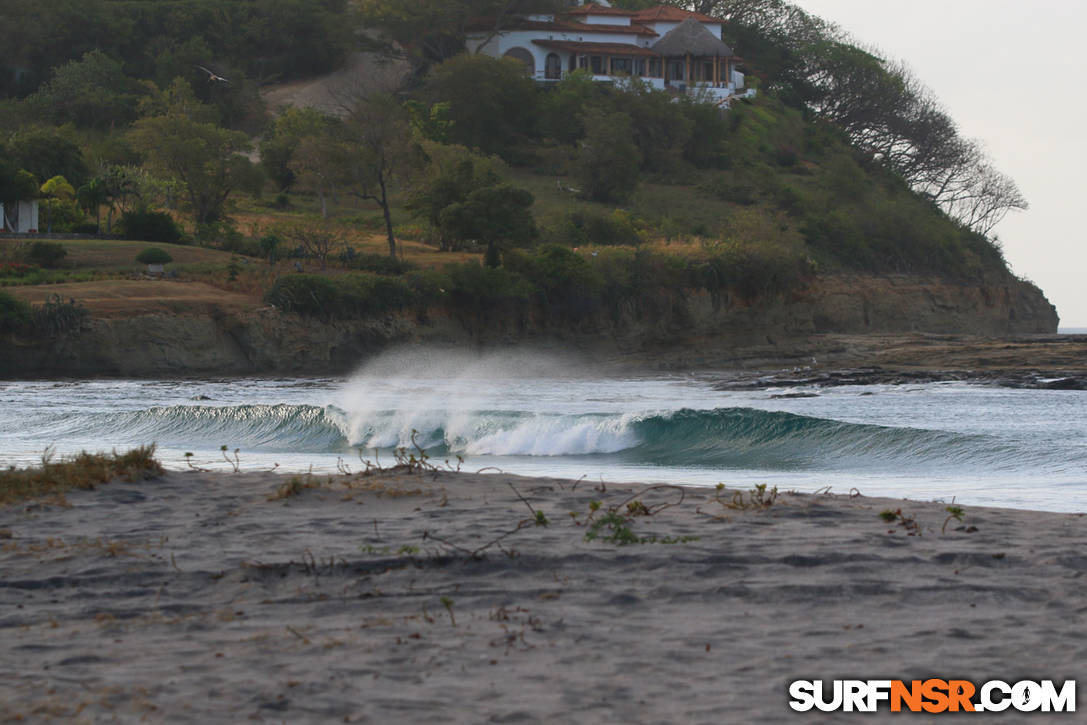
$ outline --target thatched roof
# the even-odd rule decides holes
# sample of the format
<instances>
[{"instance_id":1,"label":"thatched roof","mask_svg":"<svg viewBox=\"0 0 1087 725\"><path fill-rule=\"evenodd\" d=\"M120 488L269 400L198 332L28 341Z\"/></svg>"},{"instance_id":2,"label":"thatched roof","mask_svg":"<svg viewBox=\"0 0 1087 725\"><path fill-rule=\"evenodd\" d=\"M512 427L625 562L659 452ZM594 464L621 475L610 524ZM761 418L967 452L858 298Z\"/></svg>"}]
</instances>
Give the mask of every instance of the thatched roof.
<instances>
[{"instance_id":1,"label":"thatched roof","mask_svg":"<svg viewBox=\"0 0 1087 725\"><path fill-rule=\"evenodd\" d=\"M666 34L652 46L654 51L664 56L684 56L688 54L695 56L733 56L733 51L720 38L716 37L699 22L691 17Z\"/></svg>"}]
</instances>

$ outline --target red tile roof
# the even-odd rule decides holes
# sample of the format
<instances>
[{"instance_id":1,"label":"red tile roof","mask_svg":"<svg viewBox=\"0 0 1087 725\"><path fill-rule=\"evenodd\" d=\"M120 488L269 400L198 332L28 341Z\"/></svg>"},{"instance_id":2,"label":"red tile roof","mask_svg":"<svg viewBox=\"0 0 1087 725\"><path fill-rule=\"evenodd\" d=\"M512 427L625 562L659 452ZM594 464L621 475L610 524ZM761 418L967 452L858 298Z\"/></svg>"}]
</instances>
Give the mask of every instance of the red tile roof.
<instances>
[{"instance_id":1,"label":"red tile roof","mask_svg":"<svg viewBox=\"0 0 1087 725\"><path fill-rule=\"evenodd\" d=\"M542 47L579 53L585 55L617 55L658 57L659 54L648 48L622 43L601 43L548 40L537 39L531 42Z\"/></svg>"},{"instance_id":2,"label":"red tile roof","mask_svg":"<svg viewBox=\"0 0 1087 725\"><path fill-rule=\"evenodd\" d=\"M699 22L714 23L721 23L725 21L700 13L681 9L671 6L661 5L648 9L635 12L632 16L632 21L636 23L661 21L668 22L681 22L691 17Z\"/></svg>"}]
</instances>

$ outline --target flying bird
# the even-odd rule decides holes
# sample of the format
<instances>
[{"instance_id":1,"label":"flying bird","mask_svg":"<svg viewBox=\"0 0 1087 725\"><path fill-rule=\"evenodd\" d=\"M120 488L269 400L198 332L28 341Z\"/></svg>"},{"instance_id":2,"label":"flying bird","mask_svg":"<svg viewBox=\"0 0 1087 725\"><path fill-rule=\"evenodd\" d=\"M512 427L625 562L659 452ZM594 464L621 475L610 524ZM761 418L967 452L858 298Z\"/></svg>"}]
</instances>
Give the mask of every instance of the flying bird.
<instances>
[{"instance_id":1,"label":"flying bird","mask_svg":"<svg viewBox=\"0 0 1087 725\"><path fill-rule=\"evenodd\" d=\"M229 84L231 82L224 77L220 76L207 68L203 66L197 65L196 67L201 70L208 74L210 82L221 82Z\"/></svg>"}]
</instances>

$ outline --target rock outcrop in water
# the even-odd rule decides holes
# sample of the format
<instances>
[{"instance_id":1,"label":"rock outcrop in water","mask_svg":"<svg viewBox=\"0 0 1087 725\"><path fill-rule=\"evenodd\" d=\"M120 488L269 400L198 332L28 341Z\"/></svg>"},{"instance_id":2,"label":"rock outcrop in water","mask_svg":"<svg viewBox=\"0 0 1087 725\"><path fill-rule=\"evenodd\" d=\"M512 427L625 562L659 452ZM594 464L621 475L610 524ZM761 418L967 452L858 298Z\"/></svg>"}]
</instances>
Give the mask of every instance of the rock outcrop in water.
<instances>
[{"instance_id":1,"label":"rock outcrop in water","mask_svg":"<svg viewBox=\"0 0 1087 725\"><path fill-rule=\"evenodd\" d=\"M927 333L998 337L1056 333L1057 312L1034 286L1011 279L998 283L970 285L909 277L822 277L805 290L782 298L749 300L700 292L660 297L648 305L592 315L570 325L504 310L492 310L484 317L433 309L424 317L403 315L377 320L323 322L283 315L270 308L245 313L194 316L157 314L115 319L93 319L79 332L53 341L9 344L0 362L0 373L6 377L291 374L346 373L380 350L395 344L428 343L458 346L494 346L560 342L564 349L580 351L604 362L675 367L776 365L801 360L823 348L810 341L828 335L871 335Z\"/></svg>"}]
</instances>

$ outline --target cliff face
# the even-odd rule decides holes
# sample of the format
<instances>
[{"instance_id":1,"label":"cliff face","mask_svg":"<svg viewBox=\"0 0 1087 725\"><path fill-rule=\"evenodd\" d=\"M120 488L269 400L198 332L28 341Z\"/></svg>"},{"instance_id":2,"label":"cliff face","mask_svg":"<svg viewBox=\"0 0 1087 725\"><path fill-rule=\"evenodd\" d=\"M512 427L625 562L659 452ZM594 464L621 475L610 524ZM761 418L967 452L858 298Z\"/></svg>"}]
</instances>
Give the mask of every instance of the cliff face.
<instances>
[{"instance_id":1,"label":"cliff face","mask_svg":"<svg viewBox=\"0 0 1087 725\"><path fill-rule=\"evenodd\" d=\"M489 346L539 342L556 343L606 358L627 358L630 363L666 350L676 364L727 364L732 360L759 358L782 360L799 354L813 335L839 334L935 333L998 336L1056 333L1058 314L1036 287L1015 281L967 286L910 277L830 277L815 281L809 288L783 298L748 301L703 292L661 297L648 304L558 325L497 309L485 317L434 314L425 319L403 316L380 320L327 323L284 316L269 308L239 315L224 314L200 317L161 315L93 320L79 332L47 343L9 343L0 361L0 374L7 378L54 376L151 376L345 373L391 344L406 343Z\"/></svg>"}]
</instances>

